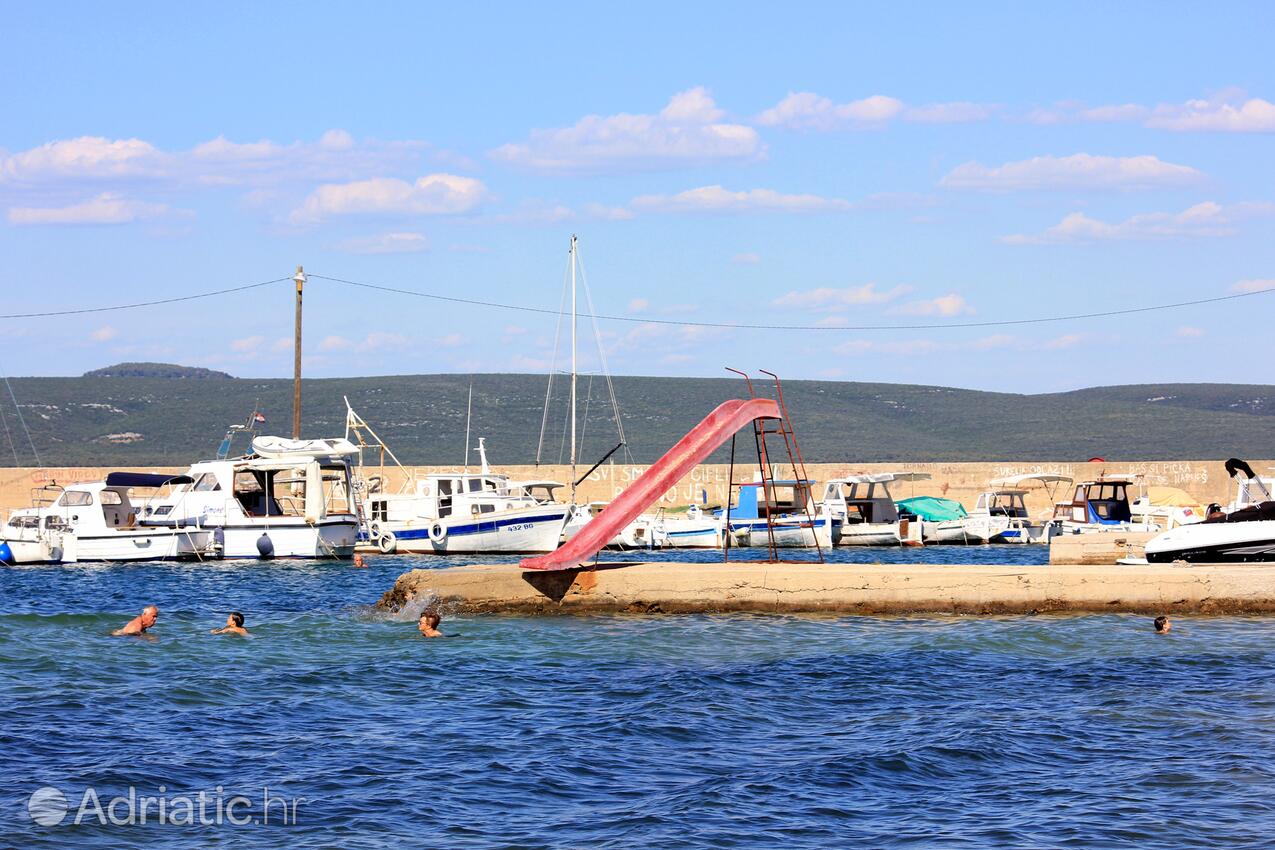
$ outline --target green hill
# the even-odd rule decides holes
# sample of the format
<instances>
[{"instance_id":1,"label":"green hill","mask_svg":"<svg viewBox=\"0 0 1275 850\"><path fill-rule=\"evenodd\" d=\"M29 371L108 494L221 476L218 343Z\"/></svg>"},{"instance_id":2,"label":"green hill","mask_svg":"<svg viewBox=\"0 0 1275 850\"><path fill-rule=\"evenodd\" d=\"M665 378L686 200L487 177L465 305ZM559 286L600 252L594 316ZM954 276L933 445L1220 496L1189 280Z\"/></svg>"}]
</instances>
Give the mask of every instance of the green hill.
<instances>
[{"instance_id":1,"label":"green hill","mask_svg":"<svg viewBox=\"0 0 1275 850\"><path fill-rule=\"evenodd\" d=\"M1152 385L1098 388L1044 395L995 393L927 386L792 380L784 390L803 451L809 461L950 461L1107 458L1112 460L1225 458L1232 455L1269 457L1275 447L1275 387L1251 385ZM263 433L289 434L291 418L291 381L284 379L191 380L172 377L87 376L78 378L20 378L10 381L41 459L45 465L183 464L212 454L228 424L243 422L255 408L268 418ZM304 381L304 433L311 437L343 434L345 395L406 463L456 463L463 457L468 375L417 375ZM745 393L743 381L726 379L623 377L614 380L633 459L644 463L658 456L718 402ZM517 374L474 375L472 440L485 436L493 464L534 462L546 389L545 376ZM602 378L580 378L583 458L596 459L617 442ZM567 379L555 380L543 461L564 459ZM11 402L0 406L0 418L15 441L21 466L34 463ZM0 444L4 465L15 463L8 442Z\"/></svg>"}]
</instances>

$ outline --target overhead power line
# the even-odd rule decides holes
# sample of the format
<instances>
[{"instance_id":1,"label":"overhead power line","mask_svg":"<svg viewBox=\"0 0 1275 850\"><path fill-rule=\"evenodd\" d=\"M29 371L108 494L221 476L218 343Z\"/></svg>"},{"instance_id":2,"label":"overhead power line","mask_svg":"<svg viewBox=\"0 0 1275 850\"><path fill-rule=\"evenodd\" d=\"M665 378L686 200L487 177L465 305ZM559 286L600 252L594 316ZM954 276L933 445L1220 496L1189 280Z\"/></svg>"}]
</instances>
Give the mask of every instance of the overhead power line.
<instances>
[{"instance_id":1,"label":"overhead power line","mask_svg":"<svg viewBox=\"0 0 1275 850\"><path fill-rule=\"evenodd\" d=\"M595 319L619 322L722 329L837 332L856 331L929 330L994 327L1038 324L1126 315L1174 309L1222 302L1275 292L1273 288L1193 300L1121 309L1032 318L935 323L847 325L818 324L812 325L710 322L596 314ZM310 274L309 278L325 280L349 286L447 302L537 314L560 315L558 310L441 295L314 274Z\"/></svg>"},{"instance_id":2,"label":"overhead power line","mask_svg":"<svg viewBox=\"0 0 1275 850\"><path fill-rule=\"evenodd\" d=\"M1177 309L1231 301L1275 292L1275 287L1265 289L1184 301L1118 309L1029 318L950 322L845 325L841 324L784 324L713 322L603 314L595 314L597 320L627 323L736 330L800 331L823 332L971 329L1042 324L1121 316ZM292 281L290 276L256 283L181 296L114 305L8 314L0 314L0 319L28 319L112 312L198 300L250 290ZM323 280L347 286L443 302L541 315L562 316L562 310L451 296L309 273L309 279Z\"/></svg>"},{"instance_id":3,"label":"overhead power line","mask_svg":"<svg viewBox=\"0 0 1275 850\"><path fill-rule=\"evenodd\" d=\"M18 319L51 317L110 312L189 301L244 291L293 280L289 277L257 283L182 296L116 305L106 306L0 315L0 319Z\"/></svg>"}]
</instances>

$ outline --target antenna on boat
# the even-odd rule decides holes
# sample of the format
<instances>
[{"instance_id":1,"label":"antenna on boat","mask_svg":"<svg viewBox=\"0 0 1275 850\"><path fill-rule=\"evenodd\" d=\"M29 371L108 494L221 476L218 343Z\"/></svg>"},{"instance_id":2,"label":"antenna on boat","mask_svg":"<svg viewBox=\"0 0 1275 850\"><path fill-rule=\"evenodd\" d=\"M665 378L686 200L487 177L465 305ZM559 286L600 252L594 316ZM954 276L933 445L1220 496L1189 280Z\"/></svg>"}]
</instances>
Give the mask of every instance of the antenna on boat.
<instances>
[{"instance_id":1,"label":"antenna on boat","mask_svg":"<svg viewBox=\"0 0 1275 850\"><path fill-rule=\"evenodd\" d=\"M473 383L472 377L469 386L467 408L465 438L464 467L464 472L468 473L468 467L470 432L470 428L472 413Z\"/></svg>"},{"instance_id":2,"label":"antenna on boat","mask_svg":"<svg viewBox=\"0 0 1275 850\"><path fill-rule=\"evenodd\" d=\"M301 411L302 337L302 308L303 286L306 281L306 276L301 265L297 265L296 274L292 278L296 285L295 306L294 363L293 410L293 424L292 435L293 439L300 439L301 431Z\"/></svg>"}]
</instances>

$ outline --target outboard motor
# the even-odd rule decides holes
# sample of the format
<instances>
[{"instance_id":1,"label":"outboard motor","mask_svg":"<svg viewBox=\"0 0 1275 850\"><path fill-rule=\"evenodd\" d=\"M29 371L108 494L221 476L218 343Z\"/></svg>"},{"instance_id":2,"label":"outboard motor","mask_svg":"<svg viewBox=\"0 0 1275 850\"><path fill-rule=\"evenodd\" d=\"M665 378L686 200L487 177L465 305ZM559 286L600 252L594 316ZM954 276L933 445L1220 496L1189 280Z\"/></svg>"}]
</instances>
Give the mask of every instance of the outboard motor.
<instances>
[{"instance_id":1,"label":"outboard motor","mask_svg":"<svg viewBox=\"0 0 1275 850\"><path fill-rule=\"evenodd\" d=\"M256 542L256 547L262 559L268 559L272 557L274 553L274 545L267 533L263 532Z\"/></svg>"}]
</instances>

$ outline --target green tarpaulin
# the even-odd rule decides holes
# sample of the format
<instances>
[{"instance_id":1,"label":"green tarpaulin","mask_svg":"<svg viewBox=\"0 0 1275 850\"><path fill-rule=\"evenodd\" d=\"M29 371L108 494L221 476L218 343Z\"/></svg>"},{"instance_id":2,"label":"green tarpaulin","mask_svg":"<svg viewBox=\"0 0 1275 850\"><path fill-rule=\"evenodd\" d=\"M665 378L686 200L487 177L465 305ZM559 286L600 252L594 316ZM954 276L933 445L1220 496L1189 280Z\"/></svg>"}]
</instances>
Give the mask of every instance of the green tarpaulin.
<instances>
[{"instance_id":1,"label":"green tarpaulin","mask_svg":"<svg viewBox=\"0 0 1275 850\"><path fill-rule=\"evenodd\" d=\"M902 500L896 502L899 512L913 515L922 520L935 522L958 519L966 517L967 513L962 504L958 501L936 497L921 496Z\"/></svg>"}]
</instances>

